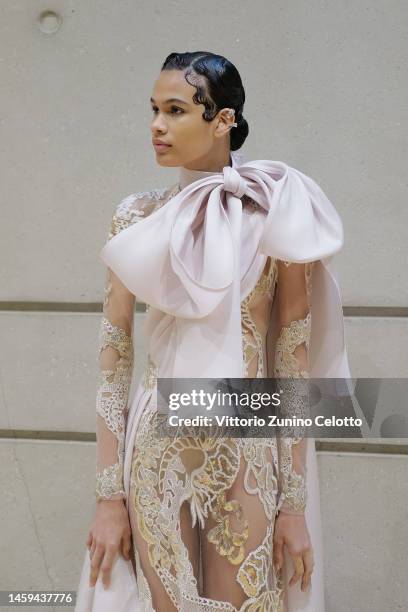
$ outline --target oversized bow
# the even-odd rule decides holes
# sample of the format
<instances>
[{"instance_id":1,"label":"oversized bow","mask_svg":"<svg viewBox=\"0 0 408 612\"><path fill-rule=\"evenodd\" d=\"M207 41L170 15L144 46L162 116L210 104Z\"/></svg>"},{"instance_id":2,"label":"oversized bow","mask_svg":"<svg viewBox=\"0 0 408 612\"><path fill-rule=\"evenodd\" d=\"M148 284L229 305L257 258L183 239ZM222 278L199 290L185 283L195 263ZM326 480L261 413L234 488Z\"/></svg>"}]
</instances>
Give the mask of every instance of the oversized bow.
<instances>
[{"instance_id":1,"label":"oversized bow","mask_svg":"<svg viewBox=\"0 0 408 612\"><path fill-rule=\"evenodd\" d=\"M320 187L308 176L282 162L263 160L256 160L231 167L227 166L220 172L192 182L151 215L123 230L106 243L100 254L105 264L110 267L132 293L150 306L146 330L150 341L149 352L159 367L160 375L170 377L242 377L243 367L240 302L254 287L263 269L267 256L293 262L324 261L330 278L337 284L329 268L330 258L343 245L343 230L339 215ZM241 199L246 194L261 206L252 214L244 214Z\"/></svg>"}]
</instances>

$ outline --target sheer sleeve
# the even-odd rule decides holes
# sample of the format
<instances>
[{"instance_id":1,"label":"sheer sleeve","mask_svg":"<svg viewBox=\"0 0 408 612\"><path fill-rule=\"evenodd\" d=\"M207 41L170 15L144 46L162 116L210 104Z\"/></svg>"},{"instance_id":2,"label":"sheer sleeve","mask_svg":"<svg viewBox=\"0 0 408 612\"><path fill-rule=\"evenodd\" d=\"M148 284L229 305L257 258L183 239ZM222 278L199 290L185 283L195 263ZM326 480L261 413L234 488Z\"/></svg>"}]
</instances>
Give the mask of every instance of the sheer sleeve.
<instances>
[{"instance_id":1,"label":"sheer sleeve","mask_svg":"<svg viewBox=\"0 0 408 612\"><path fill-rule=\"evenodd\" d=\"M96 398L96 480L95 493L96 499L116 499L125 498L123 477L125 430L127 413L127 405L133 370L133 324L135 297L122 283L110 268L106 268L104 293L103 312L100 324L98 360L99 375ZM108 240L144 214L139 204L135 209L135 202L142 202L135 193L119 202L112 217Z\"/></svg>"},{"instance_id":2,"label":"sheer sleeve","mask_svg":"<svg viewBox=\"0 0 408 612\"><path fill-rule=\"evenodd\" d=\"M128 291L113 272L108 267L106 275L104 304L99 337L99 379L96 402L97 469L96 478L96 499L115 499L124 498L123 474L125 426L127 413L127 403L133 368L133 317L135 296Z\"/></svg>"},{"instance_id":3,"label":"sheer sleeve","mask_svg":"<svg viewBox=\"0 0 408 612\"><path fill-rule=\"evenodd\" d=\"M106 272L103 312L100 324L98 361L99 375L96 398L96 478L95 495L97 499L116 499L125 498L123 475L125 443L125 433L128 410L128 401L133 372L134 357L133 331L136 296L129 291L111 269L107 267ZM142 220L163 205L178 190L178 184L173 187L135 193L127 196L118 204L112 217L108 240L134 223Z\"/></svg>"},{"instance_id":4,"label":"sheer sleeve","mask_svg":"<svg viewBox=\"0 0 408 612\"><path fill-rule=\"evenodd\" d=\"M278 261L277 290L276 288L278 330L274 360L274 375L280 382L284 391L281 397L282 416L306 416L308 411L308 395L306 387L293 380L308 378L308 354L311 324L310 302L313 262L302 264ZM304 514L307 501L306 476L306 458L308 439L302 436L302 428L288 428L278 438L280 500L278 504L278 511L291 514Z\"/></svg>"}]
</instances>

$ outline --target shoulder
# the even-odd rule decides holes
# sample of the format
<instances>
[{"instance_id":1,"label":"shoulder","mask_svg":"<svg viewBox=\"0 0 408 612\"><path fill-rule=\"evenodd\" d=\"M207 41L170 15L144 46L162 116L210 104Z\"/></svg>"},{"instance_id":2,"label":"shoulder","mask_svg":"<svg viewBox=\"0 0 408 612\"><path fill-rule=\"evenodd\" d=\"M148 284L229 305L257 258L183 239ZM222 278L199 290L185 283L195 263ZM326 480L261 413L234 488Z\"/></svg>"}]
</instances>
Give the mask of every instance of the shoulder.
<instances>
[{"instance_id":1,"label":"shoulder","mask_svg":"<svg viewBox=\"0 0 408 612\"><path fill-rule=\"evenodd\" d=\"M151 214L177 193L178 189L178 183L167 187L150 190L136 192L128 195L119 201L114 210L109 233L108 240L130 225L143 219Z\"/></svg>"}]
</instances>

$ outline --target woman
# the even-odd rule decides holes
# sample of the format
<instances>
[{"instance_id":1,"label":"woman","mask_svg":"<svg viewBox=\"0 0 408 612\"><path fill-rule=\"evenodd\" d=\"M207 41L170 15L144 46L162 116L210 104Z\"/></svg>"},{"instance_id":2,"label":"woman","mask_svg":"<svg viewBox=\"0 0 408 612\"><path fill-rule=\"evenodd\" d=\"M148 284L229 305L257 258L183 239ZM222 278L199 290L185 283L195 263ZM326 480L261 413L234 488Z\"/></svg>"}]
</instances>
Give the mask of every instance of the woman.
<instances>
[{"instance_id":1,"label":"woman","mask_svg":"<svg viewBox=\"0 0 408 612\"><path fill-rule=\"evenodd\" d=\"M96 514L89 533L76 610L130 610L265 611L324 610L319 498L314 441L306 438L176 438L155 436L157 377L228 377L267 378L348 377L340 294L330 263L343 241L342 224L333 206L313 180L283 163L261 160L246 163L237 152L249 133L243 114L245 95L239 72L226 58L207 52L169 54L153 87L151 133L157 161L163 167L179 167L179 180L169 188L133 194L121 201L114 214L108 240L100 255L108 268L100 340L101 375L97 398L97 443ZM148 343L148 364L128 409L129 390L133 369L133 317L135 298L148 304L144 330Z\"/></svg>"}]
</instances>

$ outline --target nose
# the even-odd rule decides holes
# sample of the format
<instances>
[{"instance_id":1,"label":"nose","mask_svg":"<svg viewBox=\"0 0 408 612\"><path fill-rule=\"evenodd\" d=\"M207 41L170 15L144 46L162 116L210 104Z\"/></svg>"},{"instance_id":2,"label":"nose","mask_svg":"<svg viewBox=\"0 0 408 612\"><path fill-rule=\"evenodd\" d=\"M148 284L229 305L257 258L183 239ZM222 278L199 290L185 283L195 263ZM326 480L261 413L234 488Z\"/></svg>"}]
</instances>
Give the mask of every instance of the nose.
<instances>
[{"instance_id":1,"label":"nose","mask_svg":"<svg viewBox=\"0 0 408 612\"><path fill-rule=\"evenodd\" d=\"M160 113L158 113L152 120L150 125L152 133L158 132L163 133L167 131L167 128L164 121L163 120Z\"/></svg>"}]
</instances>

